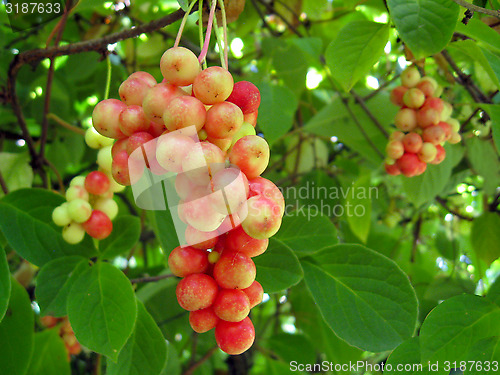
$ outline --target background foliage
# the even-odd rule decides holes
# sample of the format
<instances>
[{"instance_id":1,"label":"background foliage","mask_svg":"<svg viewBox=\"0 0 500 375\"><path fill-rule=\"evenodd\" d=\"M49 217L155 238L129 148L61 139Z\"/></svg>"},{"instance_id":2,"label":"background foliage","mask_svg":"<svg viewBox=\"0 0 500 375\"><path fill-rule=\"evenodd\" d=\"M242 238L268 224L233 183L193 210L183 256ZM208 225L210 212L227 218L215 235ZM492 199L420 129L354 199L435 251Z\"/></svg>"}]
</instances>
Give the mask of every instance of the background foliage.
<instances>
[{"instance_id":1,"label":"background foliage","mask_svg":"<svg viewBox=\"0 0 500 375\"><path fill-rule=\"evenodd\" d=\"M256 259L258 278L268 295L253 314L257 336L253 349L239 356L228 357L216 349L213 334L193 335L186 314L175 301L176 278L164 278L168 254L177 244L168 212L143 211L135 207L130 189L118 195L120 210L112 237L95 247L90 238L78 245L66 244L50 218L52 209L63 202L62 192L73 176L95 170L96 151L86 148L81 131L90 126L92 109L104 96L109 70L111 97L118 97L118 86L132 71L145 70L160 79L159 58L173 44L179 22L105 46L102 38L158 19L179 9L177 1L111 1L81 0L72 7L59 42L53 40L60 17L30 29L18 19L12 31L4 7L0 5L0 304L0 367L5 374L184 374L289 374L289 362L307 363L363 361L370 364L500 360L500 219L499 214L500 148L500 19L477 12L463 21L465 9L450 0L405 1L401 0L248 0L239 20L229 25L230 69L236 79L252 80L260 89L262 98L257 127L271 146L271 162L265 176L283 188L288 209L283 224L266 253ZM397 85L399 73L415 58L419 67L445 87L443 98L454 104L454 115L462 124L463 143L449 147L445 161L413 179L387 176L382 167L387 134L397 109L389 101L389 90ZM68 363L60 337L40 324L40 315L68 316L78 339L87 349ZM49 58L18 61L21 53L59 43L59 48L96 39L98 47L53 58L53 77ZM181 44L199 53L197 15L190 16ZM498 0L473 2L490 10L500 8ZM362 188L374 188L371 198L347 193ZM213 42L208 55L210 65L219 63ZM364 215L349 215L347 205L363 208ZM463 373L479 374L486 370L468 366ZM311 194L327 190L329 195Z\"/></svg>"}]
</instances>

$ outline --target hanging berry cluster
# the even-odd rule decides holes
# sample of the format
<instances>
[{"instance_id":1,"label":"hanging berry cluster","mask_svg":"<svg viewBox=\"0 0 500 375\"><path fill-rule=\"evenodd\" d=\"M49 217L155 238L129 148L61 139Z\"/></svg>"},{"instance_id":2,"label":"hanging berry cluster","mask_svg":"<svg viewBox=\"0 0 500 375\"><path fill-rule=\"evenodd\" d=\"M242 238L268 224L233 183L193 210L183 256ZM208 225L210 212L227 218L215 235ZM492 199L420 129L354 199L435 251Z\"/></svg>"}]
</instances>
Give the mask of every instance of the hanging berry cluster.
<instances>
[{"instance_id":1,"label":"hanging berry cluster","mask_svg":"<svg viewBox=\"0 0 500 375\"><path fill-rule=\"evenodd\" d=\"M446 153L443 146L447 141L451 144L459 143L461 139L459 132L461 124L451 116L453 109L451 104L439 98L442 89L432 77L426 76L422 77L416 67L409 67L402 72L401 79L402 85L393 89L391 93L391 102L401 108L395 116L394 123L398 130L392 133L386 148L387 157L385 163L385 168L388 174L395 175L402 174L407 177L418 176L425 172L428 163L433 164L439 164L444 160Z\"/></svg>"},{"instance_id":2,"label":"hanging berry cluster","mask_svg":"<svg viewBox=\"0 0 500 375\"><path fill-rule=\"evenodd\" d=\"M81 242L86 233L96 239L100 240L109 236L112 231L112 221L118 213L118 207L113 198L114 193L121 191L125 188L115 182L111 176L111 146L114 139L107 138L96 132L94 128L89 128L85 134L85 141L89 147L99 149L97 157L98 171L91 172L86 176L77 176L72 179L65 195L67 201L55 208L52 214L53 223L63 227L62 235L64 240L69 243L74 244Z\"/></svg>"},{"instance_id":3,"label":"hanging berry cluster","mask_svg":"<svg viewBox=\"0 0 500 375\"><path fill-rule=\"evenodd\" d=\"M67 317L58 318L51 316L45 316L40 318L41 322L44 326L48 328L52 328L58 326L59 331L59 335L63 340L68 356L68 362L70 359L70 355L76 355L80 354L81 350L81 345L77 340L73 330L69 321Z\"/></svg>"},{"instance_id":4,"label":"hanging berry cluster","mask_svg":"<svg viewBox=\"0 0 500 375\"><path fill-rule=\"evenodd\" d=\"M111 149L113 178L122 185L133 185L148 173L174 178L173 188L178 198L175 204L168 202L172 214L183 227L181 245L172 250L168 259L169 270L181 279L175 293L180 306L190 312L189 321L194 331L201 333L214 329L217 345L228 354L239 354L250 348L255 338L255 331L249 316L250 309L263 301L263 288L256 280L256 268L252 258L266 251L270 239L279 229L285 207L283 195L275 184L260 176L268 165L270 154L269 146L264 138L256 135L255 129L261 92L249 81L234 82L232 75L227 69L227 55L221 61L223 67L213 66L201 69L206 53L215 7L213 1L209 19L206 38L199 58L190 50L178 46L179 36L174 46L166 51L161 58L159 66L164 80L158 82L147 72L134 72L119 87L120 100L112 99L102 100L94 109L92 118L94 129L104 136L117 139ZM176 206L178 215L171 209Z\"/></svg>"}]
</instances>

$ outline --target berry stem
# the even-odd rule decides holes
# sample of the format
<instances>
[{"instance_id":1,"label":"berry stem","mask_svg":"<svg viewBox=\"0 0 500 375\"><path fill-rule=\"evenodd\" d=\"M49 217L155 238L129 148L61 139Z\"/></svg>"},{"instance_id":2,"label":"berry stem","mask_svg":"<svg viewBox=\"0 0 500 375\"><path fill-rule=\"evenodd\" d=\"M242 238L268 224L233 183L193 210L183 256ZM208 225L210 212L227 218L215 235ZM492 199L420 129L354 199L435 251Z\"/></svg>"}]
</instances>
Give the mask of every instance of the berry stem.
<instances>
[{"instance_id":1,"label":"berry stem","mask_svg":"<svg viewBox=\"0 0 500 375\"><path fill-rule=\"evenodd\" d=\"M219 0L219 5L221 9L222 21L223 32L224 38L224 54L225 68L228 69L228 47L227 26L227 21L224 0Z\"/></svg>"},{"instance_id":2,"label":"berry stem","mask_svg":"<svg viewBox=\"0 0 500 375\"><path fill-rule=\"evenodd\" d=\"M109 97L110 87L111 79L112 67L109 55L108 54L106 58L107 64L107 70L106 83L104 95L104 99L108 99Z\"/></svg>"},{"instance_id":3,"label":"berry stem","mask_svg":"<svg viewBox=\"0 0 500 375\"><path fill-rule=\"evenodd\" d=\"M200 64L201 63L205 60L208 50L213 23L215 11L215 9L217 1L213 0L212 3L209 15L205 39L202 50L198 59L199 59Z\"/></svg>"},{"instance_id":4,"label":"berry stem","mask_svg":"<svg viewBox=\"0 0 500 375\"><path fill-rule=\"evenodd\" d=\"M193 0L189 6L182 20L174 43L174 47L178 47L182 36L185 25L190 14L193 8L197 1L198 0Z\"/></svg>"},{"instance_id":5,"label":"berry stem","mask_svg":"<svg viewBox=\"0 0 500 375\"><path fill-rule=\"evenodd\" d=\"M224 52L224 48L222 45L222 36L220 35L220 31L216 17L214 19L214 25L216 37L217 44L218 46L221 65L224 69L228 69L228 67L226 63L225 64Z\"/></svg>"},{"instance_id":6,"label":"berry stem","mask_svg":"<svg viewBox=\"0 0 500 375\"><path fill-rule=\"evenodd\" d=\"M199 7L198 5L199 13L199 18L198 23L200 47L200 50L204 49L203 48L204 43L203 26L203 0L199 0ZM203 61L203 69L207 69L207 65L206 61Z\"/></svg>"}]
</instances>

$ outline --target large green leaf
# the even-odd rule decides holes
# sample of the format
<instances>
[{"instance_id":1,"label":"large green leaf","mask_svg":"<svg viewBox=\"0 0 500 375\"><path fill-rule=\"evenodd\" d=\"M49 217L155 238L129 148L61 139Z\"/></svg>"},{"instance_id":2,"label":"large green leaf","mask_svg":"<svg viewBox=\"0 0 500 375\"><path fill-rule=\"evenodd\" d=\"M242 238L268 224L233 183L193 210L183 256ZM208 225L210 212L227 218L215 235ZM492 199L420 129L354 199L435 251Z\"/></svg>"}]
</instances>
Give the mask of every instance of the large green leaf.
<instances>
[{"instance_id":1,"label":"large green leaf","mask_svg":"<svg viewBox=\"0 0 500 375\"><path fill-rule=\"evenodd\" d=\"M304 210L300 209L292 214L284 216L280 229L277 233L275 238L281 241L296 253L298 257L303 256L310 255L324 248L338 243L337 232L336 228L327 216L322 215L319 211L306 209Z\"/></svg>"},{"instance_id":2,"label":"large green leaf","mask_svg":"<svg viewBox=\"0 0 500 375\"><path fill-rule=\"evenodd\" d=\"M67 315L66 307L68 295L74 283L88 267L88 260L82 257L76 256L72 256L55 259L45 264L37 275L37 283L35 292L37 303L39 304L42 316L48 315L49 316L62 317Z\"/></svg>"},{"instance_id":3,"label":"large green leaf","mask_svg":"<svg viewBox=\"0 0 500 375\"><path fill-rule=\"evenodd\" d=\"M34 337L34 350L29 369L26 375L70 375L71 373L66 347L58 332L57 328L36 333Z\"/></svg>"},{"instance_id":4,"label":"large green leaf","mask_svg":"<svg viewBox=\"0 0 500 375\"><path fill-rule=\"evenodd\" d=\"M403 180L403 188L406 193L408 200L418 207L432 200L438 195L442 193L448 182L452 172L453 167L460 161L463 155L463 148L456 146L445 146L446 154L446 158L438 165L429 164L426 171L422 175L410 178L401 177Z\"/></svg>"},{"instance_id":5,"label":"large green leaf","mask_svg":"<svg viewBox=\"0 0 500 375\"><path fill-rule=\"evenodd\" d=\"M7 309L9 301L11 290L11 286L10 273L9 268L4 250L0 246L0 322L1 322Z\"/></svg>"},{"instance_id":6,"label":"large green leaf","mask_svg":"<svg viewBox=\"0 0 500 375\"><path fill-rule=\"evenodd\" d=\"M419 337L412 337L399 345L390 355L387 360L384 373L403 374L407 375L420 374L429 374L428 368L428 367L421 364L421 358Z\"/></svg>"},{"instance_id":7,"label":"large green leaf","mask_svg":"<svg viewBox=\"0 0 500 375\"><path fill-rule=\"evenodd\" d=\"M99 246L99 249L102 254L102 258L109 259L122 254L123 253L130 250L136 243L139 239L141 230L140 221L138 217L128 215L117 217L117 219L113 222L113 231L106 239L102 240Z\"/></svg>"},{"instance_id":8,"label":"large green leaf","mask_svg":"<svg viewBox=\"0 0 500 375\"><path fill-rule=\"evenodd\" d=\"M417 59L426 57L437 53L444 49L452 37L458 17L459 7L453 0L388 0L387 3L391 17L401 38L408 46Z\"/></svg>"},{"instance_id":9,"label":"large green leaf","mask_svg":"<svg viewBox=\"0 0 500 375\"><path fill-rule=\"evenodd\" d=\"M33 179L33 170L29 164L30 158L28 153L14 153L0 152L0 171L10 192L22 188L32 187ZM0 190L0 197L4 195L3 190Z\"/></svg>"},{"instance_id":10,"label":"large green leaf","mask_svg":"<svg viewBox=\"0 0 500 375\"><path fill-rule=\"evenodd\" d=\"M456 32L458 32L475 39L480 44L487 47L492 48L495 50L500 51L500 36L494 29L489 26L479 18L474 17L468 21L467 25L463 24L462 22L458 22L456 26Z\"/></svg>"},{"instance_id":11,"label":"large green leaf","mask_svg":"<svg viewBox=\"0 0 500 375\"><path fill-rule=\"evenodd\" d=\"M167 356L167 349L166 342L160 330L151 316L147 311L142 302L137 299L137 306L138 310L135 328L127 343L121 351L116 363L108 362L107 375L156 375L160 374L165 364Z\"/></svg>"},{"instance_id":12,"label":"large green leaf","mask_svg":"<svg viewBox=\"0 0 500 375\"><path fill-rule=\"evenodd\" d=\"M89 236L81 244L71 245L64 241L61 234L61 229L52 224L52 212L54 208L64 202L64 197L46 190L38 189L20 189L6 196L0 200L0 227L9 244L17 253L30 262L40 267L49 261L63 256L78 255L90 257L96 253Z\"/></svg>"},{"instance_id":13,"label":"large green leaf","mask_svg":"<svg viewBox=\"0 0 500 375\"><path fill-rule=\"evenodd\" d=\"M150 225L152 226L155 234L159 241L165 255L168 256L171 251L176 247L179 246L179 240L176 233L174 223L171 215L169 210L146 211L147 213Z\"/></svg>"},{"instance_id":14,"label":"large green leaf","mask_svg":"<svg viewBox=\"0 0 500 375\"><path fill-rule=\"evenodd\" d=\"M466 360L470 349L479 340L496 335L500 335L500 307L479 296L465 294L448 299L432 310L423 323L420 332L420 338L422 358L422 363L439 361L440 363L452 359L457 362ZM435 374L444 374L443 368Z\"/></svg>"},{"instance_id":15,"label":"large green leaf","mask_svg":"<svg viewBox=\"0 0 500 375\"><path fill-rule=\"evenodd\" d=\"M265 253L255 258L254 261L257 267L257 279L262 285L265 291L269 293L277 292L288 288L298 283L303 278L303 272L297 257L289 247L277 239L271 238L269 242L269 246Z\"/></svg>"},{"instance_id":16,"label":"large green leaf","mask_svg":"<svg viewBox=\"0 0 500 375\"><path fill-rule=\"evenodd\" d=\"M500 163L498 159L498 155L493 146L489 141L481 140L477 137L472 138L467 140L466 144L467 148L467 155L473 170L484 178L484 189L486 194L494 194L500 182Z\"/></svg>"},{"instance_id":17,"label":"large green leaf","mask_svg":"<svg viewBox=\"0 0 500 375\"><path fill-rule=\"evenodd\" d=\"M489 115L491 119L491 126L493 137L494 143L496 147L498 153L500 150L500 105L496 104L488 105L487 103L481 106L486 110Z\"/></svg>"},{"instance_id":18,"label":"large green leaf","mask_svg":"<svg viewBox=\"0 0 500 375\"><path fill-rule=\"evenodd\" d=\"M497 276L495 282L491 285L489 290L488 291L487 298L489 299L495 303L499 306L500 306L500 277Z\"/></svg>"},{"instance_id":19,"label":"large green leaf","mask_svg":"<svg viewBox=\"0 0 500 375\"><path fill-rule=\"evenodd\" d=\"M339 33L336 39L328 46L325 56L327 64L336 80L341 84L342 88L346 91L350 91L354 84L368 73L371 68L378 60L382 54L389 38L389 25L366 21L353 21L345 26Z\"/></svg>"},{"instance_id":20,"label":"large green leaf","mask_svg":"<svg viewBox=\"0 0 500 375\"><path fill-rule=\"evenodd\" d=\"M276 71L277 76L282 79L286 86L295 93L296 96L300 96L301 91L305 88L307 69L308 71L308 64L300 48L294 44L280 43L277 48L273 51L273 65Z\"/></svg>"},{"instance_id":21,"label":"large green leaf","mask_svg":"<svg viewBox=\"0 0 500 375\"><path fill-rule=\"evenodd\" d=\"M350 188L351 193L347 195L346 203L346 207L344 214L350 227L352 232L365 244L366 244L370 231L371 222L372 202L373 197L371 196L370 183L371 183L369 174L365 174L358 179Z\"/></svg>"},{"instance_id":22,"label":"large green leaf","mask_svg":"<svg viewBox=\"0 0 500 375\"><path fill-rule=\"evenodd\" d=\"M500 336L493 336L478 341L471 347L467 360L467 365L463 375L488 375L492 373L492 370L496 372L500 363Z\"/></svg>"},{"instance_id":23,"label":"large green leaf","mask_svg":"<svg viewBox=\"0 0 500 375\"><path fill-rule=\"evenodd\" d=\"M309 339L305 335L301 334L279 333L281 334L274 335L265 342L264 345L282 360L289 363L292 361L296 361L299 363L314 363L316 358L314 347Z\"/></svg>"},{"instance_id":24,"label":"large green leaf","mask_svg":"<svg viewBox=\"0 0 500 375\"><path fill-rule=\"evenodd\" d=\"M67 311L71 325L79 342L90 349L107 356L115 362L120 351L132 333L137 315L137 308L134 294L130 282L122 272L108 263L98 262L91 268L82 273L72 286L67 303Z\"/></svg>"},{"instance_id":25,"label":"large green leaf","mask_svg":"<svg viewBox=\"0 0 500 375\"><path fill-rule=\"evenodd\" d=\"M34 322L34 316L29 297L27 293L21 285L13 279L10 300L8 308L4 318L0 324L0 367L2 374L17 375L24 375L28 368L33 350Z\"/></svg>"},{"instance_id":26,"label":"large green leaf","mask_svg":"<svg viewBox=\"0 0 500 375\"><path fill-rule=\"evenodd\" d=\"M293 122L298 103L297 99L292 91L288 88L284 86L273 85L266 83L258 84L261 96L261 102L258 115L258 126L263 132L266 139L270 145L279 138L287 133L291 127Z\"/></svg>"},{"instance_id":27,"label":"large green leaf","mask_svg":"<svg viewBox=\"0 0 500 375\"><path fill-rule=\"evenodd\" d=\"M318 253L311 259L314 263L307 261L302 262L306 284L326 321L338 336L350 344L365 350L376 352L393 349L414 333L417 316L417 301L415 293L406 275L392 260L372 250L360 245L341 244L327 248Z\"/></svg>"},{"instance_id":28,"label":"large green leaf","mask_svg":"<svg viewBox=\"0 0 500 375\"><path fill-rule=\"evenodd\" d=\"M489 212L485 212L484 214L474 220L471 231L471 241L475 252L478 257L484 261L485 261L488 266L495 260L500 257L500 214Z\"/></svg>"}]
</instances>

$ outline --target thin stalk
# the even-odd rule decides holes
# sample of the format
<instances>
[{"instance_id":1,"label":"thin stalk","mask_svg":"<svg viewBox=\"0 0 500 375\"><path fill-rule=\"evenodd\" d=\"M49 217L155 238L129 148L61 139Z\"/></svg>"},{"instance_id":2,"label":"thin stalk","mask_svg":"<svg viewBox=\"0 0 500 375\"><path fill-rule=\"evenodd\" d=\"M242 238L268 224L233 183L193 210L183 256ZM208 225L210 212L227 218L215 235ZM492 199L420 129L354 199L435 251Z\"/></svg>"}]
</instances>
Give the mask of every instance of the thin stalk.
<instances>
[{"instance_id":1,"label":"thin stalk","mask_svg":"<svg viewBox=\"0 0 500 375\"><path fill-rule=\"evenodd\" d=\"M225 66L227 70L228 68L228 45L227 24L227 20L225 8L224 0L219 0L219 5L221 9L222 23L224 38L224 56Z\"/></svg>"},{"instance_id":2,"label":"thin stalk","mask_svg":"<svg viewBox=\"0 0 500 375\"><path fill-rule=\"evenodd\" d=\"M112 67L111 62L109 55L108 54L106 58L107 64L107 70L106 83L104 95L104 99L108 99L109 97L110 88L111 80Z\"/></svg>"},{"instance_id":3,"label":"thin stalk","mask_svg":"<svg viewBox=\"0 0 500 375\"><path fill-rule=\"evenodd\" d=\"M190 14L193 8L197 1L198 0L193 0L191 4L189 6L182 20L174 43L174 47L178 47L180 42L185 25ZM200 10L201 12L201 7Z\"/></svg>"},{"instance_id":4,"label":"thin stalk","mask_svg":"<svg viewBox=\"0 0 500 375\"><path fill-rule=\"evenodd\" d=\"M214 19L214 28L216 36L216 41L218 46L221 65L224 69L228 69L227 63L225 63L224 48L226 48L222 46L222 37L218 25L216 17Z\"/></svg>"},{"instance_id":5,"label":"thin stalk","mask_svg":"<svg viewBox=\"0 0 500 375\"><path fill-rule=\"evenodd\" d=\"M206 34L202 50L198 59L200 63L204 61L208 52L208 51L213 23L215 11L216 6L217 2L216 0L213 0L209 15L209 17L207 27Z\"/></svg>"},{"instance_id":6,"label":"thin stalk","mask_svg":"<svg viewBox=\"0 0 500 375\"><path fill-rule=\"evenodd\" d=\"M200 54L202 49L203 50L204 43L203 24L203 7L202 9L203 4L203 0L199 0L199 4L198 8L199 14L199 18L198 22L199 28L199 32L200 50ZM207 64L205 60L203 62L203 69L207 69Z\"/></svg>"}]
</instances>

